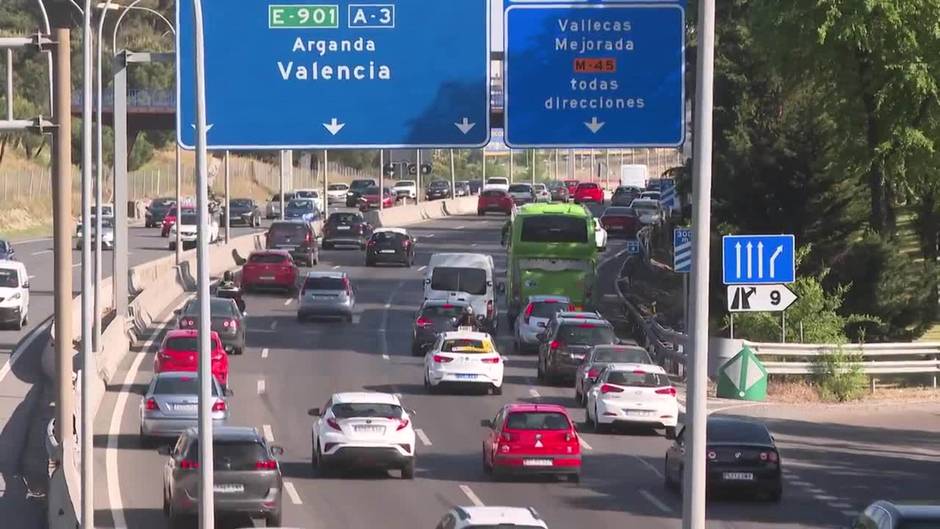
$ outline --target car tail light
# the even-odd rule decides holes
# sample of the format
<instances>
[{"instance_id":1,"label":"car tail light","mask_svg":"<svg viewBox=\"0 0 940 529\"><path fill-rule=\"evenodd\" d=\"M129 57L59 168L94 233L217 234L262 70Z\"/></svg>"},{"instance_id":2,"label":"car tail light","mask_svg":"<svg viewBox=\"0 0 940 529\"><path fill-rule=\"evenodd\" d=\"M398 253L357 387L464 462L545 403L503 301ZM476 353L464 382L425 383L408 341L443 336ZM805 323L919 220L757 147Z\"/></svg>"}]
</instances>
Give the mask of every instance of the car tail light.
<instances>
[{"instance_id":1,"label":"car tail light","mask_svg":"<svg viewBox=\"0 0 940 529\"><path fill-rule=\"evenodd\" d=\"M411 242L412 241L405 239L402 243L404 248L408 248L410 246Z\"/></svg>"},{"instance_id":2,"label":"car tail light","mask_svg":"<svg viewBox=\"0 0 940 529\"><path fill-rule=\"evenodd\" d=\"M773 463L778 462L778 454L772 450L768 452L761 452L759 456L761 461L767 461Z\"/></svg>"},{"instance_id":3,"label":"car tail light","mask_svg":"<svg viewBox=\"0 0 940 529\"><path fill-rule=\"evenodd\" d=\"M370 239L368 242L368 247L374 247L376 243L377 242L373 239Z\"/></svg>"},{"instance_id":4,"label":"car tail light","mask_svg":"<svg viewBox=\"0 0 940 529\"><path fill-rule=\"evenodd\" d=\"M181 326L184 327L191 327L195 326L195 321L192 319L186 318L181 321Z\"/></svg>"},{"instance_id":5,"label":"car tail light","mask_svg":"<svg viewBox=\"0 0 940 529\"><path fill-rule=\"evenodd\" d=\"M415 322L415 324L419 327L424 328L428 327L432 325L432 321L427 318L423 316L420 316Z\"/></svg>"},{"instance_id":6,"label":"car tail light","mask_svg":"<svg viewBox=\"0 0 940 529\"><path fill-rule=\"evenodd\" d=\"M565 433L565 440L566 442L577 441L577 435L574 433L569 431Z\"/></svg>"},{"instance_id":7,"label":"car tail light","mask_svg":"<svg viewBox=\"0 0 940 529\"><path fill-rule=\"evenodd\" d=\"M528 324L532 313L534 310L534 304L530 303L525 309L524 318L525 323Z\"/></svg>"},{"instance_id":8,"label":"car tail light","mask_svg":"<svg viewBox=\"0 0 940 529\"><path fill-rule=\"evenodd\" d=\"M277 470L277 462L274 460L260 460L255 462L255 468L258 470Z\"/></svg>"},{"instance_id":9,"label":"car tail light","mask_svg":"<svg viewBox=\"0 0 940 529\"><path fill-rule=\"evenodd\" d=\"M409 424L409 420L407 419L400 419L399 421L399 425L397 426L396 431L400 431L406 428Z\"/></svg>"},{"instance_id":10,"label":"car tail light","mask_svg":"<svg viewBox=\"0 0 940 529\"><path fill-rule=\"evenodd\" d=\"M487 314L487 318L492 318L494 313L494 302L493 300L489 300L488 302L487 300L487 306L486 310Z\"/></svg>"},{"instance_id":11,"label":"car tail light","mask_svg":"<svg viewBox=\"0 0 940 529\"><path fill-rule=\"evenodd\" d=\"M448 357L440 355L434 355L432 360L436 363L448 363L453 361L453 358Z\"/></svg>"},{"instance_id":12,"label":"car tail light","mask_svg":"<svg viewBox=\"0 0 940 529\"><path fill-rule=\"evenodd\" d=\"M223 327L228 328L235 329L238 323L234 320L225 320L223 323Z\"/></svg>"},{"instance_id":13,"label":"car tail light","mask_svg":"<svg viewBox=\"0 0 940 529\"><path fill-rule=\"evenodd\" d=\"M665 388L657 389L655 392L656 394L667 395L674 397L677 395L677 390L673 387L667 387Z\"/></svg>"},{"instance_id":14,"label":"car tail light","mask_svg":"<svg viewBox=\"0 0 940 529\"><path fill-rule=\"evenodd\" d=\"M551 350L555 350L559 348L561 346L561 342L558 341L558 340L554 340L550 342L549 346Z\"/></svg>"},{"instance_id":15,"label":"car tail light","mask_svg":"<svg viewBox=\"0 0 940 529\"><path fill-rule=\"evenodd\" d=\"M707 453L708 460L716 460L717 458L717 453L714 451L712 450Z\"/></svg>"},{"instance_id":16,"label":"car tail light","mask_svg":"<svg viewBox=\"0 0 940 529\"><path fill-rule=\"evenodd\" d=\"M350 281L348 277L343 277L343 284L347 295L351 295L351 285Z\"/></svg>"},{"instance_id":17,"label":"car tail light","mask_svg":"<svg viewBox=\"0 0 940 529\"><path fill-rule=\"evenodd\" d=\"M307 231L305 235L305 243L311 243L312 241L312 235L310 231Z\"/></svg>"},{"instance_id":18,"label":"car tail light","mask_svg":"<svg viewBox=\"0 0 940 529\"><path fill-rule=\"evenodd\" d=\"M496 364L500 363L500 357L496 356L498 357L483 358L482 361L483 363L492 364Z\"/></svg>"},{"instance_id":19,"label":"car tail light","mask_svg":"<svg viewBox=\"0 0 940 529\"><path fill-rule=\"evenodd\" d=\"M603 384L601 387L601 393L605 394L612 393L620 393L624 391L623 389L609 384Z\"/></svg>"},{"instance_id":20,"label":"car tail light","mask_svg":"<svg viewBox=\"0 0 940 529\"><path fill-rule=\"evenodd\" d=\"M194 470L199 468L198 462L189 459L185 459L180 462L180 468L184 470Z\"/></svg>"},{"instance_id":21,"label":"car tail light","mask_svg":"<svg viewBox=\"0 0 940 529\"><path fill-rule=\"evenodd\" d=\"M592 379L596 378L599 374L600 373L600 369L595 367L593 367L588 370L587 377Z\"/></svg>"},{"instance_id":22,"label":"car tail light","mask_svg":"<svg viewBox=\"0 0 940 529\"><path fill-rule=\"evenodd\" d=\"M216 345L212 352L212 356L211 357L212 361L218 361L222 359L224 355L224 350L217 343Z\"/></svg>"},{"instance_id":23,"label":"car tail light","mask_svg":"<svg viewBox=\"0 0 940 529\"><path fill-rule=\"evenodd\" d=\"M154 398L150 398L146 401L145 405L145 409L149 411L154 411L159 410L159 406Z\"/></svg>"},{"instance_id":24,"label":"car tail light","mask_svg":"<svg viewBox=\"0 0 940 529\"><path fill-rule=\"evenodd\" d=\"M212 407L212 411L214 412L225 411L227 410L227 405L225 401L223 400L217 400Z\"/></svg>"},{"instance_id":25,"label":"car tail light","mask_svg":"<svg viewBox=\"0 0 940 529\"><path fill-rule=\"evenodd\" d=\"M334 429L338 431L342 431L340 426L335 419L330 418L326 421L329 426Z\"/></svg>"}]
</instances>

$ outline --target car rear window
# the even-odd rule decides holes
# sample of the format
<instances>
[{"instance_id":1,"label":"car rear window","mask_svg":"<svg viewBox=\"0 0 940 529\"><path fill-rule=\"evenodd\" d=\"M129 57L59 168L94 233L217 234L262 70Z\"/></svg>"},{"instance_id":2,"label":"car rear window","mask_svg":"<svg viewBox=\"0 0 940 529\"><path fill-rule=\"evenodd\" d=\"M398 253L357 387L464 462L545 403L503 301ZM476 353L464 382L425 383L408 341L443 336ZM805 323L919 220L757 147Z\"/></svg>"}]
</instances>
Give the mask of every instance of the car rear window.
<instances>
[{"instance_id":1,"label":"car rear window","mask_svg":"<svg viewBox=\"0 0 940 529\"><path fill-rule=\"evenodd\" d=\"M666 376L658 373L647 373L639 371L625 371L613 371L608 374L607 379L608 383L622 386L641 387L659 387L672 385Z\"/></svg>"},{"instance_id":2,"label":"car rear window","mask_svg":"<svg viewBox=\"0 0 940 529\"><path fill-rule=\"evenodd\" d=\"M383 242L404 240L408 237L403 234L395 232L378 232L373 235L373 239L377 242Z\"/></svg>"},{"instance_id":3,"label":"car rear window","mask_svg":"<svg viewBox=\"0 0 940 529\"><path fill-rule=\"evenodd\" d=\"M230 299L225 299L215 298L210 300L210 316L235 316L237 313L237 305ZM199 303L195 300L190 300L184 308L181 314L193 316L198 315L199 311Z\"/></svg>"},{"instance_id":4,"label":"car rear window","mask_svg":"<svg viewBox=\"0 0 940 529\"><path fill-rule=\"evenodd\" d=\"M198 348L198 339L194 336L190 337L171 337L166 339L165 344L165 348L180 351L196 351Z\"/></svg>"},{"instance_id":5,"label":"car rear window","mask_svg":"<svg viewBox=\"0 0 940 529\"><path fill-rule=\"evenodd\" d=\"M250 199L232 199L229 204L234 207L250 207L252 203Z\"/></svg>"},{"instance_id":6,"label":"car rear window","mask_svg":"<svg viewBox=\"0 0 940 529\"><path fill-rule=\"evenodd\" d=\"M196 225L198 221L197 219L197 215L194 214L184 213L180 220L180 224L185 226L186 225Z\"/></svg>"},{"instance_id":7,"label":"car rear window","mask_svg":"<svg viewBox=\"0 0 940 529\"><path fill-rule=\"evenodd\" d=\"M361 221L360 217L353 213L335 213L330 215L327 223L334 224L353 224Z\"/></svg>"},{"instance_id":8,"label":"car rear window","mask_svg":"<svg viewBox=\"0 0 940 529\"><path fill-rule=\"evenodd\" d=\"M155 381L153 393L159 395L194 395L198 394L199 388L198 378L195 376L185 376L181 377L160 377ZM219 396L218 387L214 384L210 384L211 390L213 396Z\"/></svg>"},{"instance_id":9,"label":"car rear window","mask_svg":"<svg viewBox=\"0 0 940 529\"><path fill-rule=\"evenodd\" d=\"M331 410L334 416L339 419L356 418L390 418L394 419L402 417L403 411L401 407L397 405L385 403L337 403L332 406Z\"/></svg>"},{"instance_id":10,"label":"car rear window","mask_svg":"<svg viewBox=\"0 0 940 529\"><path fill-rule=\"evenodd\" d=\"M317 192L312 190L307 190L309 191L298 191L296 194L297 197L304 198L318 198L319 196Z\"/></svg>"},{"instance_id":11,"label":"car rear window","mask_svg":"<svg viewBox=\"0 0 940 529\"><path fill-rule=\"evenodd\" d=\"M493 198L500 198L506 196L506 193L501 190L487 190L482 193L482 197Z\"/></svg>"},{"instance_id":12,"label":"car rear window","mask_svg":"<svg viewBox=\"0 0 940 529\"><path fill-rule=\"evenodd\" d=\"M328 190L334 190L332 191L342 190L346 190L348 187L344 184L332 184L328 186Z\"/></svg>"},{"instance_id":13,"label":"car rear window","mask_svg":"<svg viewBox=\"0 0 940 529\"><path fill-rule=\"evenodd\" d=\"M407 180L402 180L393 185L395 186L393 187L407 187L414 186L416 185L415 181Z\"/></svg>"},{"instance_id":14,"label":"car rear window","mask_svg":"<svg viewBox=\"0 0 940 529\"><path fill-rule=\"evenodd\" d=\"M18 278L16 270L12 269L0 269L0 287L5 287L14 288L19 286Z\"/></svg>"},{"instance_id":15,"label":"car rear window","mask_svg":"<svg viewBox=\"0 0 940 529\"><path fill-rule=\"evenodd\" d=\"M586 221L583 217L571 217L559 215L539 215L523 219L521 238L521 242L550 243L586 243L588 239L588 233Z\"/></svg>"},{"instance_id":16,"label":"car rear window","mask_svg":"<svg viewBox=\"0 0 940 529\"><path fill-rule=\"evenodd\" d=\"M706 436L708 442L722 442L733 443L737 442L746 443L764 443L768 444L772 443L768 430L762 424L745 421L709 421L707 425Z\"/></svg>"},{"instance_id":17,"label":"car rear window","mask_svg":"<svg viewBox=\"0 0 940 529\"><path fill-rule=\"evenodd\" d=\"M559 340L565 344L580 345L591 345L615 343L617 340L612 328L606 324L596 323L567 323L561 325L557 335Z\"/></svg>"},{"instance_id":18,"label":"car rear window","mask_svg":"<svg viewBox=\"0 0 940 529\"><path fill-rule=\"evenodd\" d=\"M151 203L151 207L156 207L158 208L171 206L175 201L175 199L169 198L156 198L158 199L153 199Z\"/></svg>"},{"instance_id":19,"label":"car rear window","mask_svg":"<svg viewBox=\"0 0 940 529\"><path fill-rule=\"evenodd\" d=\"M509 192L530 192L533 188L527 184L514 184L509 186Z\"/></svg>"},{"instance_id":20,"label":"car rear window","mask_svg":"<svg viewBox=\"0 0 940 529\"><path fill-rule=\"evenodd\" d=\"M288 201L294 198L294 193L284 193L284 201ZM282 195L278 194L274 194L276 195L273 195L271 201L280 201Z\"/></svg>"},{"instance_id":21,"label":"car rear window","mask_svg":"<svg viewBox=\"0 0 940 529\"><path fill-rule=\"evenodd\" d=\"M568 308L568 303L560 301L541 301L532 303L533 309L530 316L536 318L550 318L559 312Z\"/></svg>"},{"instance_id":22,"label":"car rear window","mask_svg":"<svg viewBox=\"0 0 940 529\"><path fill-rule=\"evenodd\" d=\"M492 350L488 342L476 339L449 339L443 341L441 348L441 352L470 353L482 353L491 352Z\"/></svg>"},{"instance_id":23,"label":"car rear window","mask_svg":"<svg viewBox=\"0 0 940 529\"><path fill-rule=\"evenodd\" d=\"M275 254L262 253L260 254L252 254L249 258L249 263L278 264L289 264L289 259L287 256Z\"/></svg>"},{"instance_id":24,"label":"car rear window","mask_svg":"<svg viewBox=\"0 0 940 529\"><path fill-rule=\"evenodd\" d=\"M486 274L484 270L476 268L454 267L435 267L432 273L431 284L431 289L441 291L454 291L465 292L472 295L481 295L485 294L487 290L486 279Z\"/></svg>"},{"instance_id":25,"label":"car rear window","mask_svg":"<svg viewBox=\"0 0 940 529\"><path fill-rule=\"evenodd\" d=\"M307 277L303 286L304 290L313 290L336 291L345 290L345 285L343 279L339 277Z\"/></svg>"},{"instance_id":26,"label":"car rear window","mask_svg":"<svg viewBox=\"0 0 940 529\"><path fill-rule=\"evenodd\" d=\"M302 239L306 235L308 228L307 226L300 224L295 224L276 224L271 227L268 232L271 238L275 240L286 238Z\"/></svg>"},{"instance_id":27,"label":"car rear window","mask_svg":"<svg viewBox=\"0 0 940 529\"><path fill-rule=\"evenodd\" d=\"M571 425L566 415L558 412L512 412L508 417L506 427L513 430L569 430Z\"/></svg>"},{"instance_id":28,"label":"car rear window","mask_svg":"<svg viewBox=\"0 0 940 529\"><path fill-rule=\"evenodd\" d=\"M424 307L421 312L423 316L431 318L453 318L460 317L462 314L464 305L454 305L450 304L448 305L433 305Z\"/></svg>"},{"instance_id":29,"label":"car rear window","mask_svg":"<svg viewBox=\"0 0 940 529\"><path fill-rule=\"evenodd\" d=\"M591 183L582 183L578 185L578 189L597 189L597 184Z\"/></svg>"},{"instance_id":30,"label":"car rear window","mask_svg":"<svg viewBox=\"0 0 940 529\"><path fill-rule=\"evenodd\" d=\"M256 470L256 462L269 459L267 450L260 442L239 440L213 440L213 455L214 467L216 471L235 471ZM198 443L194 442L190 444L186 458L193 461L198 461Z\"/></svg>"},{"instance_id":31,"label":"car rear window","mask_svg":"<svg viewBox=\"0 0 940 529\"><path fill-rule=\"evenodd\" d=\"M652 363L647 351L640 349L622 349L598 348L595 352L593 362L622 363Z\"/></svg>"},{"instance_id":32,"label":"car rear window","mask_svg":"<svg viewBox=\"0 0 940 529\"><path fill-rule=\"evenodd\" d=\"M368 180L356 180L352 181L351 185L351 189L358 189L367 188L371 186L375 186L375 181L370 179Z\"/></svg>"},{"instance_id":33,"label":"car rear window","mask_svg":"<svg viewBox=\"0 0 940 529\"><path fill-rule=\"evenodd\" d=\"M432 181L429 185L429 187L436 188L444 188L449 187L449 183L445 181Z\"/></svg>"}]
</instances>

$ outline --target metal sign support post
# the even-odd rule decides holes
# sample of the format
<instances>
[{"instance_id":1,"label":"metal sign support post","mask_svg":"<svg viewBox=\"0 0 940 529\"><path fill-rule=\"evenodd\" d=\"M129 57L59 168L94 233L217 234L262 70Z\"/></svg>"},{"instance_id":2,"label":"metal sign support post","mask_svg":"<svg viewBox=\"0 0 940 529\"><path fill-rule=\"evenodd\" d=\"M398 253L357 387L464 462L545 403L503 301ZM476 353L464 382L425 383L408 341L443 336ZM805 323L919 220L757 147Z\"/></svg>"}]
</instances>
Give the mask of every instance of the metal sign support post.
<instances>
[{"instance_id":1,"label":"metal sign support post","mask_svg":"<svg viewBox=\"0 0 940 529\"><path fill-rule=\"evenodd\" d=\"M574 171L575 171L574 164L574 158L573 149L568 149L566 161L567 171L567 179L573 179Z\"/></svg>"},{"instance_id":2,"label":"metal sign support post","mask_svg":"<svg viewBox=\"0 0 940 529\"><path fill-rule=\"evenodd\" d=\"M693 269L692 286L693 306L690 350L687 355L691 362L687 379L689 396L687 406L690 431L686 438L687 446L683 480L683 514L682 529L706 529L705 499L706 485L707 362L709 309L709 249L711 218L712 149L715 25L715 0L699 0L697 33L699 40L697 67L696 103L693 168Z\"/></svg>"},{"instance_id":3,"label":"metal sign support post","mask_svg":"<svg viewBox=\"0 0 940 529\"><path fill-rule=\"evenodd\" d=\"M454 150L452 149L449 150L450 160L451 187L455 195L456 192L455 183L455 171ZM469 195L469 187L468 189L468 197ZM456 198L456 196L453 197Z\"/></svg>"},{"instance_id":4,"label":"metal sign support post","mask_svg":"<svg viewBox=\"0 0 940 529\"><path fill-rule=\"evenodd\" d=\"M416 199L415 197L416 204L420 202L420 197L422 186L421 154L421 150L417 148L416 153Z\"/></svg>"},{"instance_id":5,"label":"metal sign support post","mask_svg":"<svg viewBox=\"0 0 940 529\"><path fill-rule=\"evenodd\" d=\"M484 149L482 152L482 178L485 185L486 177L486 152Z\"/></svg>"},{"instance_id":6,"label":"metal sign support post","mask_svg":"<svg viewBox=\"0 0 940 529\"><path fill-rule=\"evenodd\" d=\"M556 147L554 150L554 158L553 177L554 181L558 179L559 169L559 162L560 164L559 155L559 151Z\"/></svg>"},{"instance_id":7,"label":"metal sign support post","mask_svg":"<svg viewBox=\"0 0 940 529\"><path fill-rule=\"evenodd\" d=\"M510 147L509 158L509 182L513 184L514 172L514 152Z\"/></svg>"},{"instance_id":8,"label":"metal sign support post","mask_svg":"<svg viewBox=\"0 0 940 529\"><path fill-rule=\"evenodd\" d=\"M285 159L286 157L286 150L281 150L279 153L279 200L280 206L279 217L280 221L285 219L285 199L284 195L285 191L286 169Z\"/></svg>"},{"instance_id":9,"label":"metal sign support post","mask_svg":"<svg viewBox=\"0 0 940 529\"><path fill-rule=\"evenodd\" d=\"M230 151L226 150L224 154L224 192L225 196L224 201L225 214L224 239L226 244L228 244L230 239L230 228L231 224L230 209Z\"/></svg>"},{"instance_id":10,"label":"metal sign support post","mask_svg":"<svg viewBox=\"0 0 940 529\"><path fill-rule=\"evenodd\" d=\"M384 168L384 149L380 149L379 166L379 188L380 192L379 207L380 211L384 209Z\"/></svg>"},{"instance_id":11,"label":"metal sign support post","mask_svg":"<svg viewBox=\"0 0 940 529\"><path fill-rule=\"evenodd\" d=\"M609 149L605 149L605 167L606 181L605 185L606 189L610 190L610 154Z\"/></svg>"},{"instance_id":12,"label":"metal sign support post","mask_svg":"<svg viewBox=\"0 0 940 529\"><path fill-rule=\"evenodd\" d=\"M534 186L536 177L537 165L538 157L537 159L538 149L533 149L532 154L531 177L531 182Z\"/></svg>"},{"instance_id":13,"label":"metal sign support post","mask_svg":"<svg viewBox=\"0 0 940 529\"><path fill-rule=\"evenodd\" d=\"M181 148L177 142L175 153L176 191L176 197L175 206L178 216L182 201L182 171ZM176 263L178 267L181 260L182 248L181 232L178 228L176 231L175 252Z\"/></svg>"},{"instance_id":14,"label":"metal sign support post","mask_svg":"<svg viewBox=\"0 0 940 529\"><path fill-rule=\"evenodd\" d=\"M81 314L81 354L82 358L80 407L81 457L81 520L83 529L94 528L94 452L93 439L94 419L91 414L91 392L92 376L96 373L92 348L94 320L93 303L91 239L91 217L93 146L92 113L93 67L93 52L94 36L91 25L92 9L91 0L85 0L83 14L82 47L83 72L82 77L82 121L81 194L82 242L81 261L82 265L81 288L82 293ZM58 339L69 339L59 334Z\"/></svg>"}]
</instances>

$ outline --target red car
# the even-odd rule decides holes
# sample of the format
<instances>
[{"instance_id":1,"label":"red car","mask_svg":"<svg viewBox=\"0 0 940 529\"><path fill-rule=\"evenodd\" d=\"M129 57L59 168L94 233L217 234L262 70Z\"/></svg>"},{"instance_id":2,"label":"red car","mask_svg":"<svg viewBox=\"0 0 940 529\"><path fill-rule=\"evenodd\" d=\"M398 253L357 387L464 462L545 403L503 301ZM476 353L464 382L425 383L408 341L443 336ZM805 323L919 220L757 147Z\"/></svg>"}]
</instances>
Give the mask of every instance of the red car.
<instances>
[{"instance_id":1,"label":"red car","mask_svg":"<svg viewBox=\"0 0 940 529\"><path fill-rule=\"evenodd\" d=\"M160 349L154 360L153 373L170 372L196 372L198 365L197 353L198 349L197 331L177 329L167 332ZM224 389L228 387L229 364L228 357L218 333L211 331L210 341L212 345L211 362L212 373Z\"/></svg>"},{"instance_id":2,"label":"red car","mask_svg":"<svg viewBox=\"0 0 940 529\"><path fill-rule=\"evenodd\" d=\"M574 197L576 189L580 183L578 180L563 180L564 183L568 190L569 197Z\"/></svg>"},{"instance_id":3,"label":"red car","mask_svg":"<svg viewBox=\"0 0 940 529\"><path fill-rule=\"evenodd\" d=\"M573 195L575 203L584 204L582 203L592 202L600 204L604 204L604 191L597 183L579 183Z\"/></svg>"},{"instance_id":4,"label":"red car","mask_svg":"<svg viewBox=\"0 0 940 529\"><path fill-rule=\"evenodd\" d=\"M267 287L282 288L290 292L296 287L298 278L298 269L288 251L271 249L255 251L251 253L247 261L243 266L241 277L241 287L245 292L257 287Z\"/></svg>"},{"instance_id":5,"label":"red car","mask_svg":"<svg viewBox=\"0 0 940 529\"><path fill-rule=\"evenodd\" d=\"M599 220L602 226L607 232L609 237L618 237L635 238L637 233L642 226L634 209L627 207L608 207L601 216Z\"/></svg>"},{"instance_id":6,"label":"red car","mask_svg":"<svg viewBox=\"0 0 940 529\"><path fill-rule=\"evenodd\" d=\"M564 475L574 482L580 481L581 459L580 441L573 422L564 407L558 405L517 403L503 406L494 419L481 421L481 425L489 429L483 444L483 467L485 473L494 475L509 474L549 474Z\"/></svg>"},{"instance_id":7,"label":"red car","mask_svg":"<svg viewBox=\"0 0 940 529\"><path fill-rule=\"evenodd\" d=\"M478 199L478 215L482 216L489 212L494 211L503 213L508 216L512 214L513 208L515 207L513 199L509 193L505 191L496 189L486 190L481 192Z\"/></svg>"},{"instance_id":8,"label":"red car","mask_svg":"<svg viewBox=\"0 0 940 529\"><path fill-rule=\"evenodd\" d=\"M373 186L365 189L359 199L359 209L362 211L366 211L379 208L379 198L380 192L378 186ZM395 198L392 194L389 188L385 187L383 191L382 196L382 208L389 208L394 206L395 202Z\"/></svg>"}]
</instances>

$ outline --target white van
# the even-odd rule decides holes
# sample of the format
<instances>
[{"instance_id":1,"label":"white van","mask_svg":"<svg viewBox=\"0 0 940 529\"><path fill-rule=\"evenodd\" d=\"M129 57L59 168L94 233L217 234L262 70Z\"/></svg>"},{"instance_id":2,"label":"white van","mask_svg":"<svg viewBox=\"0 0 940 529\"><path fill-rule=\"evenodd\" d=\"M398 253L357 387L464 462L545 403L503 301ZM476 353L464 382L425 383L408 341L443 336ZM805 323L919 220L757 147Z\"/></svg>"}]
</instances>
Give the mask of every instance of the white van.
<instances>
[{"instance_id":1,"label":"white van","mask_svg":"<svg viewBox=\"0 0 940 529\"><path fill-rule=\"evenodd\" d=\"M0 324L11 325L14 329L18 330L28 323L29 293L29 277L25 265L20 261L0 260Z\"/></svg>"},{"instance_id":2,"label":"white van","mask_svg":"<svg viewBox=\"0 0 940 529\"><path fill-rule=\"evenodd\" d=\"M495 268L492 256L473 253L439 253L431 255L424 282L424 300L465 301L473 307L474 315L483 315L485 319L484 327L491 333L495 333L497 327L498 317L496 298L497 289L502 287L495 284L494 279Z\"/></svg>"}]
</instances>

